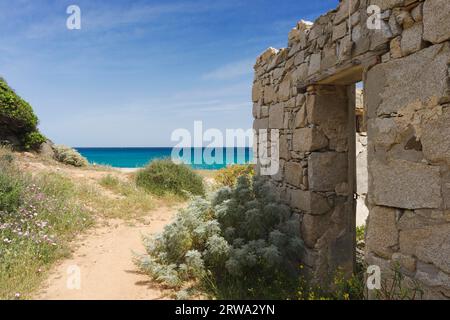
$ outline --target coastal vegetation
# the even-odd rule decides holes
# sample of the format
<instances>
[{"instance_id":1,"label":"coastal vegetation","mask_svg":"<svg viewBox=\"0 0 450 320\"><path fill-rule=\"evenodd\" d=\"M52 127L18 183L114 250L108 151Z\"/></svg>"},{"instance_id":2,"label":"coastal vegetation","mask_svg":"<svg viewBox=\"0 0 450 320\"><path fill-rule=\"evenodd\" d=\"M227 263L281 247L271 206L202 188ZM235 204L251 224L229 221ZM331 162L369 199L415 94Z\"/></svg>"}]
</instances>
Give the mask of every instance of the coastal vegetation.
<instances>
[{"instance_id":1,"label":"coastal vegetation","mask_svg":"<svg viewBox=\"0 0 450 320\"><path fill-rule=\"evenodd\" d=\"M0 77L0 137L2 144L10 144L17 148L28 150L37 150L47 139L41 134L37 128L38 123L38 119L29 103L28 103L16 94L14 90L10 88L6 81Z\"/></svg>"},{"instance_id":2,"label":"coastal vegetation","mask_svg":"<svg viewBox=\"0 0 450 320\"><path fill-rule=\"evenodd\" d=\"M303 251L303 243L298 236L299 228L299 218L286 206L277 201L266 180L262 178L251 179L247 176L241 176L234 188L226 187L205 198L195 197L187 208L179 212L174 222L168 225L162 234L155 238L147 238L145 242L147 254L136 258L137 264L155 280L179 290L179 297L200 292L214 298L225 299L283 299L295 297L300 273L300 257Z\"/></svg>"},{"instance_id":3,"label":"coastal vegetation","mask_svg":"<svg viewBox=\"0 0 450 320\"><path fill-rule=\"evenodd\" d=\"M250 177L254 176L254 165L250 164L244 164L242 165L238 164L230 165L224 168L217 170L214 175L214 179L216 183L220 186L225 187L223 186L233 187L237 182L238 178L242 176L246 176Z\"/></svg>"},{"instance_id":4,"label":"coastal vegetation","mask_svg":"<svg viewBox=\"0 0 450 320\"><path fill-rule=\"evenodd\" d=\"M77 167L85 167L89 164L88 163L87 159L85 158L78 152L74 149L63 145L55 145L52 147L54 154L54 158L58 161L65 164L71 165Z\"/></svg>"},{"instance_id":5,"label":"coastal vegetation","mask_svg":"<svg viewBox=\"0 0 450 320\"><path fill-rule=\"evenodd\" d=\"M204 195L205 191L202 177L187 165L173 163L170 159L154 160L144 168L139 170L136 174L136 182L137 186L141 187L154 194L161 196L169 194L173 194L181 197L186 198L190 195L198 196L199 195Z\"/></svg>"},{"instance_id":6,"label":"coastal vegetation","mask_svg":"<svg viewBox=\"0 0 450 320\"><path fill-rule=\"evenodd\" d=\"M84 207L77 200L74 195L75 186L70 180L63 176L55 173L40 173L33 175L24 172L17 166L14 154L8 149L0 147L0 299L9 299L18 298L34 289L41 279L48 266L58 259L68 254L68 243L75 235L84 230L92 224L92 218Z\"/></svg>"}]
</instances>

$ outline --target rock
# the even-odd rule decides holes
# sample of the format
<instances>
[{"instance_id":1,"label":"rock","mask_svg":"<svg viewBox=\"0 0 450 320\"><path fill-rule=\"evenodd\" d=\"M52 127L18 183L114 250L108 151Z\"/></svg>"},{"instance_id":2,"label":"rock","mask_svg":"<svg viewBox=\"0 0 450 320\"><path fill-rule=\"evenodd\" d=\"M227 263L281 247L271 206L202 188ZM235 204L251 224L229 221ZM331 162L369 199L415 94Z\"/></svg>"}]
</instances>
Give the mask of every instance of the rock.
<instances>
[{"instance_id":1,"label":"rock","mask_svg":"<svg viewBox=\"0 0 450 320\"><path fill-rule=\"evenodd\" d=\"M396 7L402 6L404 0L370 0L370 5L374 5L378 6L381 10L382 11L384 11L388 9L392 9Z\"/></svg>"},{"instance_id":2,"label":"rock","mask_svg":"<svg viewBox=\"0 0 450 320\"><path fill-rule=\"evenodd\" d=\"M417 260L412 256L399 253L394 253L392 256L393 266L391 267L395 268L395 264L397 264L402 268L411 273L414 273L416 270L416 264Z\"/></svg>"},{"instance_id":3,"label":"rock","mask_svg":"<svg viewBox=\"0 0 450 320\"><path fill-rule=\"evenodd\" d=\"M414 8L411 12L411 14L413 18L416 22L421 22L423 19L423 3L420 3L419 5Z\"/></svg>"},{"instance_id":4,"label":"rock","mask_svg":"<svg viewBox=\"0 0 450 320\"><path fill-rule=\"evenodd\" d=\"M417 268L416 279L417 279L431 287L443 287L449 290L450 288L450 275L443 272L431 264L427 264L422 262L417 262ZM441 300L444 297L440 296Z\"/></svg>"},{"instance_id":5,"label":"rock","mask_svg":"<svg viewBox=\"0 0 450 320\"><path fill-rule=\"evenodd\" d=\"M423 31L423 27L421 23L416 23L410 28L404 30L402 36L401 43L402 55L405 56L418 51L424 48L425 44L422 39Z\"/></svg>"},{"instance_id":6,"label":"rock","mask_svg":"<svg viewBox=\"0 0 450 320\"><path fill-rule=\"evenodd\" d=\"M295 208L302 211L302 212L314 215L320 215L329 212L331 208L326 197L314 192L295 189L289 189L289 194L290 204Z\"/></svg>"},{"instance_id":7,"label":"rock","mask_svg":"<svg viewBox=\"0 0 450 320\"><path fill-rule=\"evenodd\" d=\"M345 20L349 18L349 13L352 14L359 8L359 0L344 0L340 2L338 10L334 18L334 24L338 24Z\"/></svg>"},{"instance_id":8,"label":"rock","mask_svg":"<svg viewBox=\"0 0 450 320\"><path fill-rule=\"evenodd\" d=\"M316 54L312 54L310 60L308 72L308 75L312 75L320 71L321 67L321 53L314 53Z\"/></svg>"},{"instance_id":9,"label":"rock","mask_svg":"<svg viewBox=\"0 0 450 320\"><path fill-rule=\"evenodd\" d=\"M267 62L267 60L268 60L273 57L278 53L278 50L274 48L270 47L271 48L266 49L266 51L257 58L257 60L259 64L263 64Z\"/></svg>"},{"instance_id":10,"label":"rock","mask_svg":"<svg viewBox=\"0 0 450 320\"><path fill-rule=\"evenodd\" d=\"M291 162L291 161L286 163L285 167L285 171L286 181L287 183L297 187L300 187L302 183L303 179L303 170L301 164L297 162Z\"/></svg>"},{"instance_id":11,"label":"rock","mask_svg":"<svg viewBox=\"0 0 450 320\"><path fill-rule=\"evenodd\" d=\"M332 41L334 42L344 37L347 33L347 25L348 25L347 21L345 21L341 23L340 24L333 27Z\"/></svg>"},{"instance_id":12,"label":"rock","mask_svg":"<svg viewBox=\"0 0 450 320\"><path fill-rule=\"evenodd\" d=\"M290 96L290 92L291 84L290 77L287 76L284 81L280 84L279 91L278 90L279 97L281 101L285 101L289 100Z\"/></svg>"},{"instance_id":13,"label":"rock","mask_svg":"<svg viewBox=\"0 0 450 320\"><path fill-rule=\"evenodd\" d=\"M370 179L369 183L371 187L369 190L370 200L374 205L393 207L406 209L439 208L442 204L439 168L423 164L400 160L394 160L384 163L374 160L369 163L369 175Z\"/></svg>"},{"instance_id":14,"label":"rock","mask_svg":"<svg viewBox=\"0 0 450 320\"><path fill-rule=\"evenodd\" d=\"M367 74L366 87L371 89L366 91L366 103L369 118L379 115L390 115L393 113L400 113L409 110L415 111L427 107L433 107L449 99L448 64L450 57L450 47L448 43L444 45L436 45L422 50L402 59L395 59L383 64L379 64L370 69Z\"/></svg>"},{"instance_id":15,"label":"rock","mask_svg":"<svg viewBox=\"0 0 450 320\"><path fill-rule=\"evenodd\" d=\"M257 102L261 99L262 95L262 87L260 82L255 82L252 89L252 98L253 102Z\"/></svg>"},{"instance_id":16,"label":"rock","mask_svg":"<svg viewBox=\"0 0 450 320\"><path fill-rule=\"evenodd\" d=\"M327 230L329 228L330 220L329 216L325 215L314 215L304 214L301 226L301 233L304 241L307 247L313 248L319 239Z\"/></svg>"},{"instance_id":17,"label":"rock","mask_svg":"<svg viewBox=\"0 0 450 320\"><path fill-rule=\"evenodd\" d=\"M442 115L424 121L422 131L421 141L423 148L423 154L428 160L434 163L444 163L450 166L450 108L444 108L442 114Z\"/></svg>"},{"instance_id":18,"label":"rock","mask_svg":"<svg viewBox=\"0 0 450 320\"><path fill-rule=\"evenodd\" d=\"M294 126L296 128L301 128L305 127L307 123L306 120L306 107L304 106L302 106L300 110L297 113L295 117Z\"/></svg>"},{"instance_id":19,"label":"rock","mask_svg":"<svg viewBox=\"0 0 450 320\"><path fill-rule=\"evenodd\" d=\"M264 104L270 104L276 100L276 96L275 91L273 86L265 86L264 89L263 93L264 99Z\"/></svg>"},{"instance_id":20,"label":"rock","mask_svg":"<svg viewBox=\"0 0 450 320\"><path fill-rule=\"evenodd\" d=\"M400 35L401 35L402 31L403 31L401 25L398 23L396 18L395 15L391 15L389 21L389 26L393 36L396 37Z\"/></svg>"},{"instance_id":21,"label":"rock","mask_svg":"<svg viewBox=\"0 0 450 320\"><path fill-rule=\"evenodd\" d=\"M269 107L269 128L272 129L282 129L284 125L283 120L284 122L283 117L284 113L283 106L282 104L277 104Z\"/></svg>"},{"instance_id":22,"label":"rock","mask_svg":"<svg viewBox=\"0 0 450 320\"><path fill-rule=\"evenodd\" d=\"M42 144L39 151L40 155L46 158L53 159L55 155L53 148L54 143L49 140L48 140Z\"/></svg>"},{"instance_id":23,"label":"rock","mask_svg":"<svg viewBox=\"0 0 450 320\"><path fill-rule=\"evenodd\" d=\"M419 259L424 262L433 264L440 269L447 273L450 273L450 224L445 224L443 225L435 226L418 229L405 230L400 232L400 249L402 253L416 256Z\"/></svg>"},{"instance_id":24,"label":"rock","mask_svg":"<svg viewBox=\"0 0 450 320\"><path fill-rule=\"evenodd\" d=\"M259 130L268 129L269 122L269 118L265 118L263 119L255 119L253 123L253 129L259 131Z\"/></svg>"},{"instance_id":25,"label":"rock","mask_svg":"<svg viewBox=\"0 0 450 320\"><path fill-rule=\"evenodd\" d=\"M334 192L336 186L348 180L347 174L348 170L348 158L347 153L327 152L323 153L313 152L310 156L308 162L308 172L309 186L312 191L324 191L322 192L330 191Z\"/></svg>"},{"instance_id":26,"label":"rock","mask_svg":"<svg viewBox=\"0 0 450 320\"><path fill-rule=\"evenodd\" d=\"M403 56L402 53L401 43L402 39L401 37L397 37L393 39L392 39L390 43L390 55L392 59L395 59L400 58Z\"/></svg>"},{"instance_id":27,"label":"rock","mask_svg":"<svg viewBox=\"0 0 450 320\"><path fill-rule=\"evenodd\" d=\"M397 125L394 119L390 118L377 118L371 119L367 122L369 136L374 137L370 141L371 145L378 149L388 150L391 146L395 144L397 140L398 130Z\"/></svg>"},{"instance_id":28,"label":"rock","mask_svg":"<svg viewBox=\"0 0 450 320\"><path fill-rule=\"evenodd\" d=\"M427 0L424 4L423 11L424 36L424 40L434 43L434 44L439 43L446 41L450 39L450 1Z\"/></svg>"},{"instance_id":29,"label":"rock","mask_svg":"<svg viewBox=\"0 0 450 320\"><path fill-rule=\"evenodd\" d=\"M307 78L308 74L308 65L305 63L303 63L297 67L292 74L292 80L294 84L297 84L302 82Z\"/></svg>"},{"instance_id":30,"label":"rock","mask_svg":"<svg viewBox=\"0 0 450 320\"><path fill-rule=\"evenodd\" d=\"M328 146L328 140L325 136L319 129L315 128L301 128L303 129L298 129L294 131L293 142L293 151L308 152L319 150Z\"/></svg>"},{"instance_id":31,"label":"rock","mask_svg":"<svg viewBox=\"0 0 450 320\"><path fill-rule=\"evenodd\" d=\"M399 237L396 225L396 210L391 208L375 206L371 209L369 215L366 236L366 247L369 252L374 252L379 256L388 259L390 259L393 253L394 253L399 242Z\"/></svg>"},{"instance_id":32,"label":"rock","mask_svg":"<svg viewBox=\"0 0 450 320\"><path fill-rule=\"evenodd\" d=\"M397 23L403 27L403 29L407 29L413 26L415 22L409 11L403 10L396 10L394 13Z\"/></svg>"}]
</instances>

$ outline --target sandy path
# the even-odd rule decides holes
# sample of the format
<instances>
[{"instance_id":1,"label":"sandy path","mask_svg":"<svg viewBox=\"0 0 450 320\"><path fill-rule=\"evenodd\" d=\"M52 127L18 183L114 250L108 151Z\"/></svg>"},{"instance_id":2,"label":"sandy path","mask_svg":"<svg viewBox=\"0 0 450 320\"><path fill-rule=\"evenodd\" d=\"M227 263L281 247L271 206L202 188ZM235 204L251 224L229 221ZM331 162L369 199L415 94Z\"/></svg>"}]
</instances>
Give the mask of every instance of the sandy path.
<instances>
[{"instance_id":1,"label":"sandy path","mask_svg":"<svg viewBox=\"0 0 450 320\"><path fill-rule=\"evenodd\" d=\"M147 219L150 223L146 225L142 223L134 226L122 221L109 221L108 226L95 228L81 239L71 258L62 262L53 269L41 289L34 298L50 300L75 300L79 299L88 300L98 299L133 300L168 299L168 292L163 290L149 279L146 275L139 273L132 261L132 251L140 253L144 252L141 235L159 233L173 217L176 209L162 207L150 213ZM75 276L76 270L80 270L80 289L68 289L67 283ZM73 269L74 265L80 269Z\"/></svg>"}]
</instances>

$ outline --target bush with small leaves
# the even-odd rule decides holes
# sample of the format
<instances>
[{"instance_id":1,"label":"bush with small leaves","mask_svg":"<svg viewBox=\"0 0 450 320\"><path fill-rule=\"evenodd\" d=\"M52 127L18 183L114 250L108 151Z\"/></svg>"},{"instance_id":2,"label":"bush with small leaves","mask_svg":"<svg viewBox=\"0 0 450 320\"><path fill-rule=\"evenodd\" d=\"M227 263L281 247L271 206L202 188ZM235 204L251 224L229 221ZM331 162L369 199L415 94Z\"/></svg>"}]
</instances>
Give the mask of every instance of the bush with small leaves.
<instances>
[{"instance_id":1,"label":"bush with small leaves","mask_svg":"<svg viewBox=\"0 0 450 320\"><path fill-rule=\"evenodd\" d=\"M29 103L26 102L11 89L3 78L0 78L0 122L2 125L0 128L0 140L12 136L16 137L20 146L14 146L29 150L37 150L46 139L37 129L38 119Z\"/></svg>"},{"instance_id":2,"label":"bush with small leaves","mask_svg":"<svg viewBox=\"0 0 450 320\"><path fill-rule=\"evenodd\" d=\"M214 178L215 182L220 186L224 186L233 187L236 183L239 177L244 176L253 177L254 173L254 165L248 164L243 165L235 164L236 165L231 165L221 169L216 172Z\"/></svg>"},{"instance_id":3,"label":"bush with small leaves","mask_svg":"<svg viewBox=\"0 0 450 320\"><path fill-rule=\"evenodd\" d=\"M252 183L246 176L241 176L234 188L224 187L206 199L197 197L192 200L187 208L180 211L174 222L168 225L162 234L154 238L146 238L145 242L147 254L136 258L136 263L154 279L184 291L187 283L194 283L196 287L210 295L220 299L283 299L296 297L297 281L300 270L300 257L303 253L304 247L299 235L299 217L286 206L276 200L270 183L265 178L255 178Z\"/></svg>"},{"instance_id":4,"label":"bush with small leaves","mask_svg":"<svg viewBox=\"0 0 450 320\"><path fill-rule=\"evenodd\" d=\"M83 167L88 166L88 162L86 158L85 158L78 152L72 148L62 145L54 145L53 147L54 155L55 159L60 162L65 164L70 165L77 167Z\"/></svg>"},{"instance_id":5,"label":"bush with small leaves","mask_svg":"<svg viewBox=\"0 0 450 320\"><path fill-rule=\"evenodd\" d=\"M154 160L147 166L136 173L136 184L150 192L157 195L174 194L178 196L185 197L189 195L204 195L205 189L204 191L203 179L188 166L183 164L175 164L169 159L165 159L161 160Z\"/></svg>"}]
</instances>

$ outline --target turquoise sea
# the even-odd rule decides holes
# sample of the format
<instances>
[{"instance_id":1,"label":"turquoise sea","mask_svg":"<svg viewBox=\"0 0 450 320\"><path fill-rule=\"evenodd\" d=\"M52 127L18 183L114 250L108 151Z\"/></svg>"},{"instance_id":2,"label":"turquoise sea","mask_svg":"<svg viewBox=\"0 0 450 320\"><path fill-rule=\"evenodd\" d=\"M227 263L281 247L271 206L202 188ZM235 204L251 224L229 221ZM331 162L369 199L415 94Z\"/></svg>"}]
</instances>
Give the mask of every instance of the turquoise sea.
<instances>
[{"instance_id":1,"label":"turquoise sea","mask_svg":"<svg viewBox=\"0 0 450 320\"><path fill-rule=\"evenodd\" d=\"M174 160L181 160L195 169L214 170L222 168L230 164L244 164L252 161L252 148L216 148L218 149L204 148L176 149L172 148L81 148L74 148L79 151L91 164L106 165L118 168L139 168L144 166L153 160L157 159L172 158L172 153L178 155Z\"/></svg>"}]
</instances>

